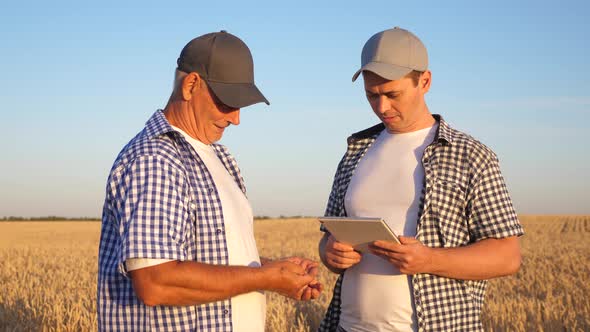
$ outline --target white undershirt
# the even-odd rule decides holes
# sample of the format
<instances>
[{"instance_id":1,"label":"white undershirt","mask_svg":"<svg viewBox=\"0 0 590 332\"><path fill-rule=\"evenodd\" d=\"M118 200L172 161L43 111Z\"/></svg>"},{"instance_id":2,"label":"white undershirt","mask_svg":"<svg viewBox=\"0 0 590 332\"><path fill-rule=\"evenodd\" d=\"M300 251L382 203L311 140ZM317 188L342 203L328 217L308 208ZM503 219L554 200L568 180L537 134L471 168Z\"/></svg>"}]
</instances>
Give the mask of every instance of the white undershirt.
<instances>
[{"instance_id":1,"label":"white undershirt","mask_svg":"<svg viewBox=\"0 0 590 332\"><path fill-rule=\"evenodd\" d=\"M359 163L345 195L345 208L349 217L382 217L395 234L414 237L416 232L420 196L424 180L424 172L421 161L425 148L433 141L437 129L437 125L432 127L404 134L391 134L384 130L375 140ZM410 277L401 273L394 265L377 256L370 254L364 254L360 263L346 270L343 281L340 323L347 332L368 331L417 331L417 327L412 298Z\"/></svg>"},{"instance_id":2,"label":"white undershirt","mask_svg":"<svg viewBox=\"0 0 590 332\"><path fill-rule=\"evenodd\" d=\"M181 133L192 146L202 160L211 175L216 187L221 201L229 259L229 265L259 267L260 261L255 241L253 227L253 214L249 202L234 179L224 166L211 145L207 145L193 138L180 129L173 127L177 131ZM266 310L266 302L264 293L257 291L236 296L231 298L232 310L232 325L234 331L264 331ZM127 270L135 269L164 263L170 260L134 259L126 261Z\"/></svg>"}]
</instances>

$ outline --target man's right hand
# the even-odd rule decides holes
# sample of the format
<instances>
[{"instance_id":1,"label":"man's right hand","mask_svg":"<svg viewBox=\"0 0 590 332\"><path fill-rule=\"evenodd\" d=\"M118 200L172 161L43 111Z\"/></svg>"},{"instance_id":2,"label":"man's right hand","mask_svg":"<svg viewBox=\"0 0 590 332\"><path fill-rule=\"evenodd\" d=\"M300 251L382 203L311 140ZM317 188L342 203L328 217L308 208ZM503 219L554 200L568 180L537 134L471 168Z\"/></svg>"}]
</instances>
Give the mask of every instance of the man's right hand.
<instances>
[{"instance_id":1,"label":"man's right hand","mask_svg":"<svg viewBox=\"0 0 590 332\"><path fill-rule=\"evenodd\" d=\"M314 276L308 273L304 267L288 260L276 260L264 264L261 268L263 270L269 281L269 289L283 295L297 300L301 300L304 293L309 284L314 282Z\"/></svg>"},{"instance_id":2,"label":"man's right hand","mask_svg":"<svg viewBox=\"0 0 590 332\"><path fill-rule=\"evenodd\" d=\"M343 270L351 267L355 265L360 262L362 257L360 253L354 250L352 246L338 241L331 235L329 235L325 246L325 263L331 267L335 270Z\"/></svg>"}]
</instances>

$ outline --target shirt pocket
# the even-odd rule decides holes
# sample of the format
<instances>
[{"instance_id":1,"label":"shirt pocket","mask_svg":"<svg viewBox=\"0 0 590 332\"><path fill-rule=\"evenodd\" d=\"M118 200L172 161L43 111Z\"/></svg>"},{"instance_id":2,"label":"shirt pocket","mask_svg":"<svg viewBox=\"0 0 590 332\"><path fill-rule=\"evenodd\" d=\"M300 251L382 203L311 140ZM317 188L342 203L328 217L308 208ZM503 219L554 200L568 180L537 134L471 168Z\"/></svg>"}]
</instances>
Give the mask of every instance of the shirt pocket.
<instances>
[{"instance_id":1,"label":"shirt pocket","mask_svg":"<svg viewBox=\"0 0 590 332\"><path fill-rule=\"evenodd\" d=\"M437 224L444 247L455 247L467 244L469 241L469 231L465 215L466 201L465 187L458 180L438 177L432 180L430 198L428 203L430 212L436 220Z\"/></svg>"}]
</instances>

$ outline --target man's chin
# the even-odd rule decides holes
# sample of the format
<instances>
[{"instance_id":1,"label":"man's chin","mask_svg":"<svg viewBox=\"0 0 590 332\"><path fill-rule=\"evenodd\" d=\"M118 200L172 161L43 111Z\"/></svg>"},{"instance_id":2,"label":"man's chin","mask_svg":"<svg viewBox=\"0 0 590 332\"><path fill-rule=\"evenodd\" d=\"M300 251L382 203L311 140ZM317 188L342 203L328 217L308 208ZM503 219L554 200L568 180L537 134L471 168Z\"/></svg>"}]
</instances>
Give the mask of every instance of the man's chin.
<instances>
[{"instance_id":1,"label":"man's chin","mask_svg":"<svg viewBox=\"0 0 590 332\"><path fill-rule=\"evenodd\" d=\"M382 122L388 130L398 130L401 126L399 119L395 118L397 119L382 120Z\"/></svg>"},{"instance_id":2,"label":"man's chin","mask_svg":"<svg viewBox=\"0 0 590 332\"><path fill-rule=\"evenodd\" d=\"M209 143L206 144L213 144L217 142L222 139L222 134L218 134L214 135L211 135L206 138L209 140Z\"/></svg>"}]
</instances>

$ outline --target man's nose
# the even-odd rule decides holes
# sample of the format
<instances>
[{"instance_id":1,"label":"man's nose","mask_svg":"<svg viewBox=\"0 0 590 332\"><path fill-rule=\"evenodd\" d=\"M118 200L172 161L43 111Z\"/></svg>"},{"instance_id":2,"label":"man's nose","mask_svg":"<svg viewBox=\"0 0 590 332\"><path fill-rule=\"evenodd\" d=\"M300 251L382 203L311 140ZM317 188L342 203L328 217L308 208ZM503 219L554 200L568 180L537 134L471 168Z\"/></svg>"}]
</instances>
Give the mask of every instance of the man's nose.
<instances>
[{"instance_id":1,"label":"man's nose","mask_svg":"<svg viewBox=\"0 0 590 332\"><path fill-rule=\"evenodd\" d=\"M377 111L382 114L383 113L384 113L390 109L390 104L389 100L386 96L382 95L381 94L378 98L377 103Z\"/></svg>"},{"instance_id":2,"label":"man's nose","mask_svg":"<svg viewBox=\"0 0 590 332\"><path fill-rule=\"evenodd\" d=\"M240 109L236 109L229 112L227 114L226 120L230 123L237 126L240 122Z\"/></svg>"}]
</instances>

